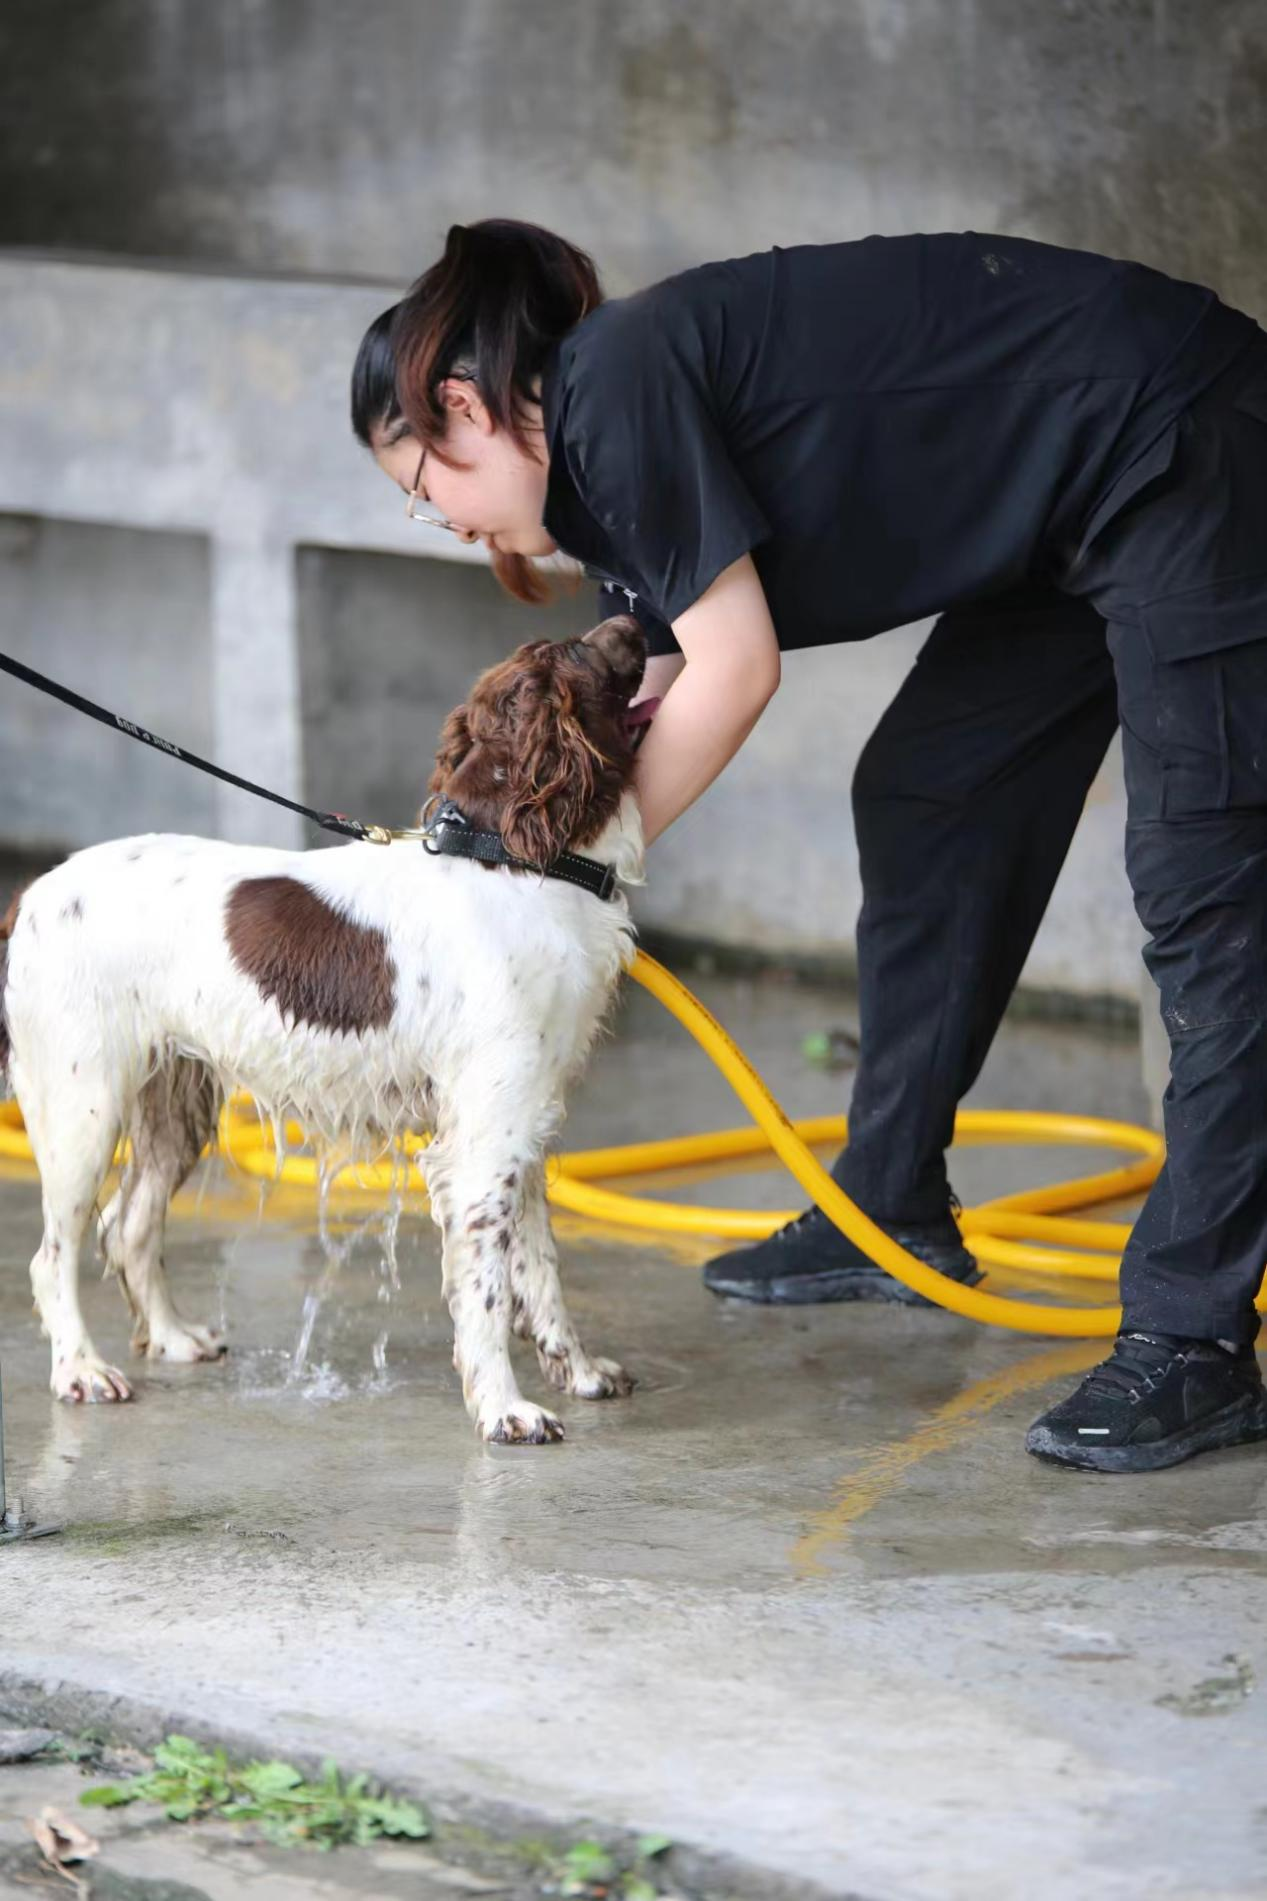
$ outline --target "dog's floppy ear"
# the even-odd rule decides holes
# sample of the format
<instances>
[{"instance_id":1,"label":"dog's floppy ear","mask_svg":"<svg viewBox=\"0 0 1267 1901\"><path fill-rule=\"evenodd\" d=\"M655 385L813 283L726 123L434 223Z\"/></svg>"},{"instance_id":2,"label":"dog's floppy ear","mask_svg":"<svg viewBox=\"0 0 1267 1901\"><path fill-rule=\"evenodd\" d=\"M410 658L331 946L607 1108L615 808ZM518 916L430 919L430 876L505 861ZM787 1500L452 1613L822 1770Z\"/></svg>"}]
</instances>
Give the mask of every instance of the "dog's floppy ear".
<instances>
[{"instance_id":1,"label":"dog's floppy ear","mask_svg":"<svg viewBox=\"0 0 1267 1901\"><path fill-rule=\"evenodd\" d=\"M473 746L466 705L462 704L452 710L446 719L440 737L435 764L428 788L430 792L444 792L448 780L457 770Z\"/></svg>"},{"instance_id":2,"label":"dog's floppy ear","mask_svg":"<svg viewBox=\"0 0 1267 1901\"><path fill-rule=\"evenodd\" d=\"M518 725L500 822L503 843L517 856L533 864L546 865L576 841L583 825L592 836L606 823L619 796L619 774L587 737L568 695L559 707L540 701Z\"/></svg>"}]
</instances>

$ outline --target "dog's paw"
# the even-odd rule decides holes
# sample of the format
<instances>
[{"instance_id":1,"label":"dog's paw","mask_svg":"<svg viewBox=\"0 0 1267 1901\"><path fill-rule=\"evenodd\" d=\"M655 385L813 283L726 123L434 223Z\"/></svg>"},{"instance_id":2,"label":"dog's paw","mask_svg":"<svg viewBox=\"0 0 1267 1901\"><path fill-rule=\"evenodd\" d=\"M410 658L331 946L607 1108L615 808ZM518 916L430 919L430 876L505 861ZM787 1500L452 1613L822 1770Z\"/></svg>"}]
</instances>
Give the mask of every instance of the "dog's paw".
<instances>
[{"instance_id":1,"label":"dog's paw","mask_svg":"<svg viewBox=\"0 0 1267 1901\"><path fill-rule=\"evenodd\" d=\"M600 1357L588 1359L576 1368L568 1390L575 1397L594 1400L629 1397L636 1385L636 1379L615 1361Z\"/></svg>"},{"instance_id":2,"label":"dog's paw","mask_svg":"<svg viewBox=\"0 0 1267 1901\"><path fill-rule=\"evenodd\" d=\"M50 1385L55 1397L73 1403L126 1401L132 1399L132 1388L122 1373L95 1355L79 1353L54 1361Z\"/></svg>"},{"instance_id":3,"label":"dog's paw","mask_svg":"<svg viewBox=\"0 0 1267 1901\"><path fill-rule=\"evenodd\" d=\"M629 1396L636 1381L617 1362L559 1349L551 1351L538 1346L538 1359L544 1376L553 1387L574 1397L594 1400Z\"/></svg>"},{"instance_id":4,"label":"dog's paw","mask_svg":"<svg viewBox=\"0 0 1267 1901\"><path fill-rule=\"evenodd\" d=\"M227 1344L222 1331L194 1323L181 1321L161 1329L150 1328L143 1346L145 1358L187 1363L220 1359L227 1353Z\"/></svg>"},{"instance_id":5,"label":"dog's paw","mask_svg":"<svg viewBox=\"0 0 1267 1901\"><path fill-rule=\"evenodd\" d=\"M562 1440L565 1436L563 1424L556 1416L528 1401L522 1400L515 1405L514 1409L480 1422L480 1433L486 1442L501 1444L543 1444Z\"/></svg>"}]
</instances>

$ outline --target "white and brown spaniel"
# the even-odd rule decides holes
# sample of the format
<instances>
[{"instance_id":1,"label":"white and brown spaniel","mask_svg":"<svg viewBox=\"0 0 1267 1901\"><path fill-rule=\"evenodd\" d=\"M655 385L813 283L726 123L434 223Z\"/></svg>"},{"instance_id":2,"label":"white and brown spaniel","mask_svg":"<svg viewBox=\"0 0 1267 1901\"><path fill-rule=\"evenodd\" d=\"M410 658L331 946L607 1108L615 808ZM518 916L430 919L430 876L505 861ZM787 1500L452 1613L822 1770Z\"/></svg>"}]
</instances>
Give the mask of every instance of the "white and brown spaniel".
<instances>
[{"instance_id":1,"label":"white and brown spaniel","mask_svg":"<svg viewBox=\"0 0 1267 1901\"><path fill-rule=\"evenodd\" d=\"M120 1136L129 1137L132 1155L101 1221L104 1250L134 1316L133 1348L152 1357L191 1362L223 1353L220 1335L183 1318L172 1301L162 1261L166 1206L212 1136L226 1091L248 1090L269 1117L295 1116L315 1135L378 1150L406 1128L434 1133L422 1162L443 1246L443 1282L467 1406L486 1440L538 1443L563 1436L557 1417L519 1394L508 1351L512 1330L533 1340L546 1379L560 1392L593 1399L629 1392L632 1382L618 1365L585 1352L564 1305L544 1193L544 1163L569 1085L582 1065L633 947L627 904L528 871L433 854L410 842L295 853L154 834L82 850L24 891L5 924L2 1048L41 1174L45 1231L31 1268L36 1305L52 1347L52 1392L66 1400L127 1400L130 1384L93 1346L79 1308L79 1253ZM642 838L630 781L635 739L627 712L644 670L645 644L635 621L619 616L576 641L531 643L485 674L445 725L431 787L532 866L570 848L609 864L625 884L641 880Z\"/></svg>"}]
</instances>

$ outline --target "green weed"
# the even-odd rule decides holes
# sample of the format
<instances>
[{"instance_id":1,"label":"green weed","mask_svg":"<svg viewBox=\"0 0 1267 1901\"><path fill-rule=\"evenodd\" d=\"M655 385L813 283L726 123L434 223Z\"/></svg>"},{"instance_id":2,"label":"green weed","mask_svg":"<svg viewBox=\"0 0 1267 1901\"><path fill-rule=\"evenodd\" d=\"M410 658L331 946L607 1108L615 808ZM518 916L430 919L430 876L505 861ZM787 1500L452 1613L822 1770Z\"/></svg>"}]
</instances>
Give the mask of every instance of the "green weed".
<instances>
[{"instance_id":1,"label":"green weed","mask_svg":"<svg viewBox=\"0 0 1267 1901\"><path fill-rule=\"evenodd\" d=\"M661 1891L649 1872L648 1865L672 1846L668 1837L647 1835L637 1839L635 1865L621 1867L614 1856L597 1842L585 1841L576 1844L565 1854L555 1870L559 1883L557 1891L561 1896L600 1901L605 1896L614 1901L659 1901Z\"/></svg>"},{"instance_id":2,"label":"green weed","mask_svg":"<svg viewBox=\"0 0 1267 1901\"><path fill-rule=\"evenodd\" d=\"M328 1849L341 1844L364 1845L382 1836L426 1837L431 1830L421 1810L412 1803L369 1791L368 1777L359 1774L343 1781L333 1760L325 1762L319 1781L309 1782L289 1764L276 1761L231 1764L222 1748L206 1751L189 1738L173 1734L154 1751L154 1769L123 1783L93 1786L79 1798L84 1805L113 1807L140 1800L160 1804L169 1819L181 1822L209 1816L254 1823L274 1844Z\"/></svg>"}]
</instances>

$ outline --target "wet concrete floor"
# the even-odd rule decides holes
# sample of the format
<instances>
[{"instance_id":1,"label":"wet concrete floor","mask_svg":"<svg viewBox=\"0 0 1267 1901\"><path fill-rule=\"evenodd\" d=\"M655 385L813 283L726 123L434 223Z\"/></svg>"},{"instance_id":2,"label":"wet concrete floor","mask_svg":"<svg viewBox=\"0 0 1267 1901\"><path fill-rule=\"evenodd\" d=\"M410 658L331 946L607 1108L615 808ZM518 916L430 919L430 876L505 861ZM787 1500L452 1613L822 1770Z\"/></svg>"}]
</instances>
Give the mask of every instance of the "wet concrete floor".
<instances>
[{"instance_id":1,"label":"wet concrete floor","mask_svg":"<svg viewBox=\"0 0 1267 1901\"><path fill-rule=\"evenodd\" d=\"M498 1829L655 1829L683 1845L678 1891L992 1901L1167 1895L1229 1901L1267 1888L1266 1723L1253 1685L1267 1666L1267 1456L1243 1449L1139 1481L1063 1475L1022 1453L1024 1426L1104 1350L1001 1333L940 1313L865 1306L773 1311L715 1302L697 1281L708 1244L610 1233L559 1217L565 1282L584 1337L640 1376L631 1401L564 1405L567 1444L532 1451L478 1445L461 1406L430 1223L407 1210L397 1239L398 1287L385 1264L381 1207L340 1203L335 1267L308 1195L236 1184L215 1164L172 1221L167 1258L182 1306L227 1322L234 1350L222 1365L138 1367L134 1405L73 1409L53 1403L25 1274L40 1226L36 1184L15 1164L1 1183L0 1311L10 1485L60 1536L0 1549L0 1705L152 1734L174 1727L372 1771L450 1814ZM684 1033L637 992L574 1102L568 1139L579 1146L729 1125L743 1117ZM1030 1023L1007 1028L973 1101L1143 1118L1133 1038ZM806 1067L800 1038L851 1015L841 994L719 978L698 986L793 1113L835 1108L848 1083ZM969 1149L953 1170L964 1200L1082 1169L1084 1153ZM779 1207L796 1198L779 1176L745 1171L656 1191ZM88 1271L86 1307L99 1346L126 1353L123 1302Z\"/></svg>"}]
</instances>

